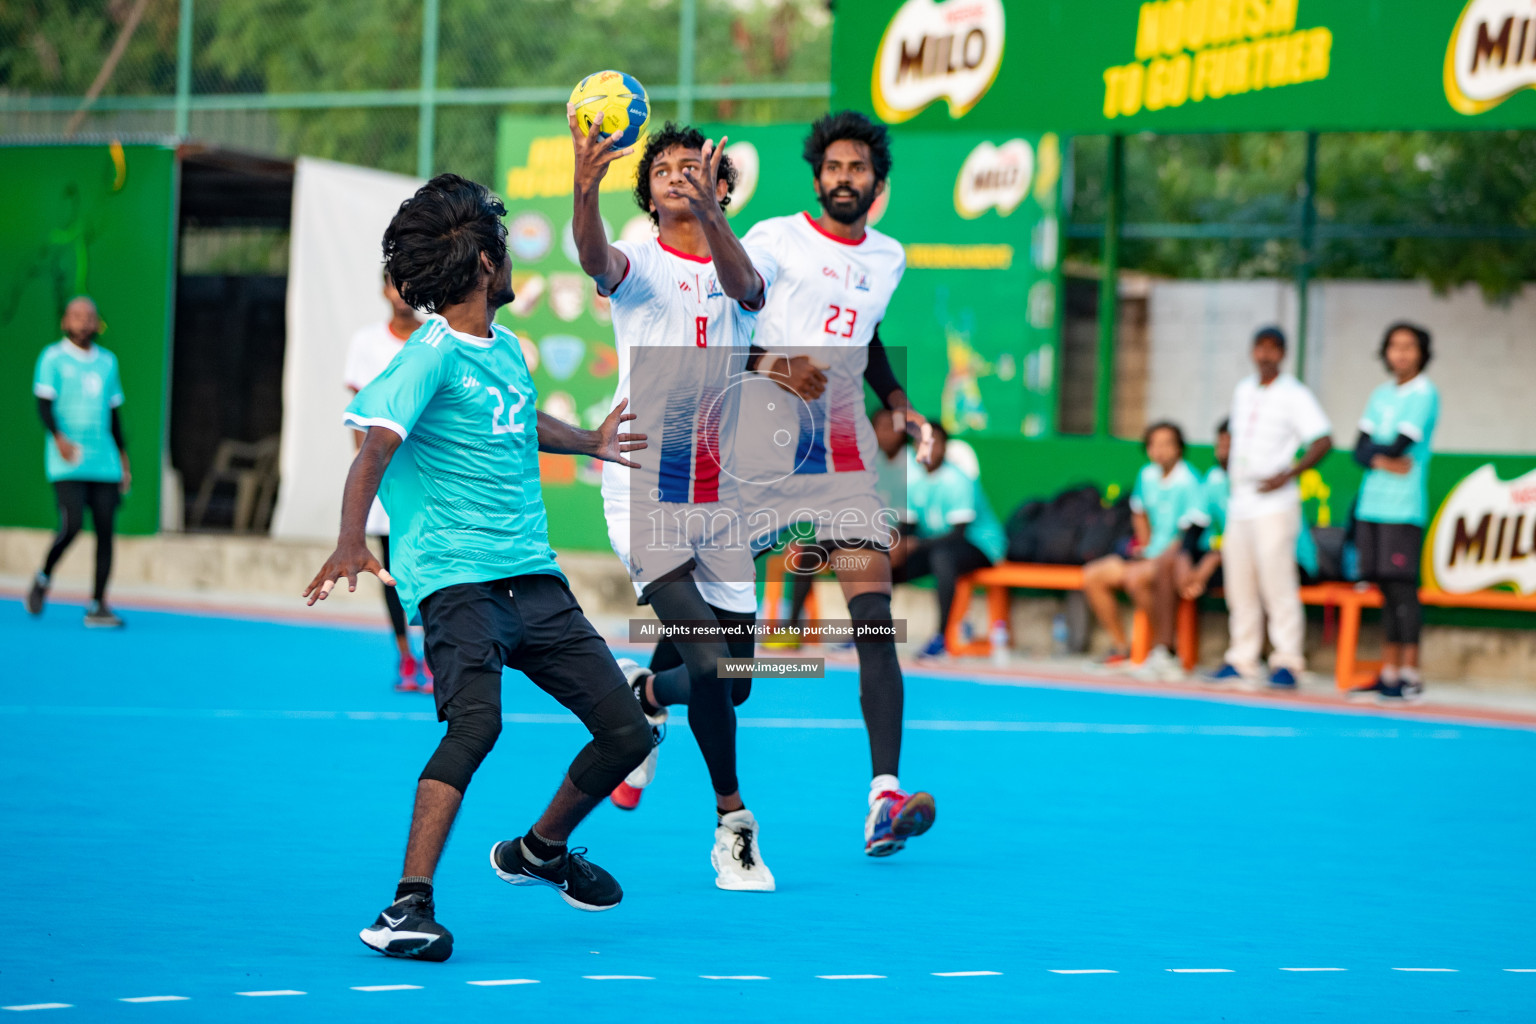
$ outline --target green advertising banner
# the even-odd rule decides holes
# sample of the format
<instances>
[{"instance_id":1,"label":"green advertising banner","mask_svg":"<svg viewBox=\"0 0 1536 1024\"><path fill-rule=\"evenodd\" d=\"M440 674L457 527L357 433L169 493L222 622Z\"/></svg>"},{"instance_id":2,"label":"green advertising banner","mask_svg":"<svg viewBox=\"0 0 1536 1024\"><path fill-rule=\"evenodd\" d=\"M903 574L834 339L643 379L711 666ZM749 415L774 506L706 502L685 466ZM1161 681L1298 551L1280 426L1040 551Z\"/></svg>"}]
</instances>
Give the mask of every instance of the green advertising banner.
<instances>
[{"instance_id":1,"label":"green advertising banner","mask_svg":"<svg viewBox=\"0 0 1536 1024\"><path fill-rule=\"evenodd\" d=\"M997 128L1074 134L1286 130L1493 129L1536 125L1536 8L1524 0L905 0L839 0L833 46L834 104L872 110L887 121L930 130Z\"/></svg>"},{"instance_id":2,"label":"green advertising banner","mask_svg":"<svg viewBox=\"0 0 1536 1024\"><path fill-rule=\"evenodd\" d=\"M106 326L99 343L118 355L125 400L121 413L135 480L116 521L120 532L154 534L159 523L158 496L165 409L170 307L174 279L175 155L171 147L105 145L0 147L0 192L7 196L0 228L0 380L5 381L7 400L0 403L0 433L11 441L0 456L6 498L0 502L0 526L57 527L56 502L44 472L44 432L31 391L35 363L42 350L62 337L59 323L64 305L76 294L93 296Z\"/></svg>"},{"instance_id":3,"label":"green advertising banner","mask_svg":"<svg viewBox=\"0 0 1536 1024\"><path fill-rule=\"evenodd\" d=\"M905 244L909 266L880 331L916 405L943 418L956 434L1040 436L1053 430L1060 309L1059 220L1061 145L1056 137L972 132L958 138L903 130L893 133L894 168L888 191L872 212L871 223ZM569 131L563 120L505 117L500 122L496 181L507 202L517 301L500 316L521 337L546 412L588 426L596 425L611 408L617 365L607 305L581 270L570 239L572 158ZM728 212L739 236L761 219L817 209L811 174L801 154L806 125L702 125L708 135L725 138L740 177ZM597 464L571 456L543 456L542 468L553 543L580 548L606 547L606 529L596 492L601 480ZM612 238L650 238L651 224L632 199L634 157L616 164L605 181L599 205Z\"/></svg>"}]
</instances>

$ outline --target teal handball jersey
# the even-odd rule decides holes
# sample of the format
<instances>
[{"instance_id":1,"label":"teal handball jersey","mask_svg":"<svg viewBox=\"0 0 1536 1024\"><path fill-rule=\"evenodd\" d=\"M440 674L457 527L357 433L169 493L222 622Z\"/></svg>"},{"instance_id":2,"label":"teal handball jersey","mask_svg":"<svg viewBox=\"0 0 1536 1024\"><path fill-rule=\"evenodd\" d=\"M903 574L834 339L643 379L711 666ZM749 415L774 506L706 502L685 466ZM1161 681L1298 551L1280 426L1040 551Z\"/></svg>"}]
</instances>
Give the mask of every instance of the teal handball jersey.
<instances>
[{"instance_id":1,"label":"teal handball jersey","mask_svg":"<svg viewBox=\"0 0 1536 1024\"><path fill-rule=\"evenodd\" d=\"M411 622L418 622L420 603L432 593L449 586L530 574L550 574L564 579L547 539L547 517L540 486L535 388L515 334L497 324L490 339L454 332L441 317L433 316L415 332L385 370L357 394L346 410L346 422L355 428L386 427L403 438L381 483L380 497L390 517L393 573Z\"/></svg>"},{"instance_id":2,"label":"teal handball jersey","mask_svg":"<svg viewBox=\"0 0 1536 1024\"><path fill-rule=\"evenodd\" d=\"M1158 464L1148 462L1139 473L1131 497L1131 508L1147 516L1150 529L1149 540L1142 553L1145 558L1155 558L1177 541L1183 529L1194 523L1203 521L1205 510L1204 488L1200 479L1182 458L1165 477Z\"/></svg>"},{"instance_id":3,"label":"teal handball jersey","mask_svg":"<svg viewBox=\"0 0 1536 1024\"><path fill-rule=\"evenodd\" d=\"M1427 484L1433 434L1438 420L1440 402L1437 389L1422 373L1403 385L1390 381L1383 383L1372 392L1358 427L1376 443L1388 446L1403 434L1413 441L1406 454L1412 463L1407 474L1398 474L1376 469L1367 469L1362 480L1356 512L1356 518L1373 522L1425 526L1427 519Z\"/></svg>"},{"instance_id":4,"label":"teal handball jersey","mask_svg":"<svg viewBox=\"0 0 1536 1024\"><path fill-rule=\"evenodd\" d=\"M995 563L1002 559L1006 549L1006 536L978 483L948 461L931 473L914 462L914 469L906 484L908 507L915 517L920 537L931 539L943 536L957 526L964 526L964 537Z\"/></svg>"},{"instance_id":5,"label":"teal handball jersey","mask_svg":"<svg viewBox=\"0 0 1536 1024\"><path fill-rule=\"evenodd\" d=\"M73 464L64 460L52 435L45 442L46 471L49 481L83 481L114 482L122 479L121 458L111 432L112 411L124 402L116 355L96 344L85 350L65 339L46 347L36 363L33 387L34 394L52 401L54 418L60 432L80 448L80 456Z\"/></svg>"}]
</instances>

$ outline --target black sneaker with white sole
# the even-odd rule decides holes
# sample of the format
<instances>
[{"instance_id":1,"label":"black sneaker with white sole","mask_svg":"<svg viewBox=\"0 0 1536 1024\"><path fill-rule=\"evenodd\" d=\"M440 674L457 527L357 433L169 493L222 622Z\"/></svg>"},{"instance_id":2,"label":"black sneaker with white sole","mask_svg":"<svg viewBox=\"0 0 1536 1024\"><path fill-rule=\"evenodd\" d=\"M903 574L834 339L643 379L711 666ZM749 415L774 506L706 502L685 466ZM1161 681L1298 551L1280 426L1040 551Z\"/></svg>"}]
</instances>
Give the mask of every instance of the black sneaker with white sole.
<instances>
[{"instance_id":1,"label":"black sneaker with white sole","mask_svg":"<svg viewBox=\"0 0 1536 1024\"><path fill-rule=\"evenodd\" d=\"M42 613L46 599L48 584L48 579L38 572L35 576L26 599L26 609L32 615L36 616Z\"/></svg>"},{"instance_id":2,"label":"black sneaker with white sole","mask_svg":"<svg viewBox=\"0 0 1536 1024\"><path fill-rule=\"evenodd\" d=\"M521 841L515 839L494 844L490 856L491 864L500 878L510 884L546 886L556 890L568 904L580 910L596 912L611 909L621 901L623 893L619 884L611 874L585 858L586 847L571 849L559 860L535 867L524 855Z\"/></svg>"},{"instance_id":3,"label":"black sneaker with white sole","mask_svg":"<svg viewBox=\"0 0 1536 1024\"><path fill-rule=\"evenodd\" d=\"M1416 702L1422 699L1424 694L1424 686L1422 681L1412 680L1401 680L1398 684L1385 684L1377 695L1378 703L1390 705Z\"/></svg>"},{"instance_id":4,"label":"black sneaker with white sole","mask_svg":"<svg viewBox=\"0 0 1536 1024\"><path fill-rule=\"evenodd\" d=\"M118 616L103 602L93 602L84 616L84 624L91 628L121 628L124 624L123 620Z\"/></svg>"},{"instance_id":5,"label":"black sneaker with white sole","mask_svg":"<svg viewBox=\"0 0 1536 1024\"><path fill-rule=\"evenodd\" d=\"M388 956L437 962L445 961L451 956L453 941L451 933L435 921L433 900L422 893L412 893L394 902L380 913L374 924L360 932L360 939L371 948Z\"/></svg>"}]
</instances>

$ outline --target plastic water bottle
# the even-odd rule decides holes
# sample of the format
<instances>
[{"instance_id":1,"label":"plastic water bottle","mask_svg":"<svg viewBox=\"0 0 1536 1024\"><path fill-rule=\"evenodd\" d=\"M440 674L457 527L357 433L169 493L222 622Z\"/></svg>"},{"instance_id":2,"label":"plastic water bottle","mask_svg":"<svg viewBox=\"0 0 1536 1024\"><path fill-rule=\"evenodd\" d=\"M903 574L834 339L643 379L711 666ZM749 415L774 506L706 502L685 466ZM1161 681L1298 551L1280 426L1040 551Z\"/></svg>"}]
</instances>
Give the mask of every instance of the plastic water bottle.
<instances>
[{"instance_id":1,"label":"plastic water bottle","mask_svg":"<svg viewBox=\"0 0 1536 1024\"><path fill-rule=\"evenodd\" d=\"M1065 613L1057 613L1053 619L1052 628L1052 651L1054 657L1063 657L1067 652L1069 641L1069 629Z\"/></svg>"},{"instance_id":2,"label":"plastic water bottle","mask_svg":"<svg viewBox=\"0 0 1536 1024\"><path fill-rule=\"evenodd\" d=\"M1009 654L1009 634L1007 622L998 620L993 623L989 634L992 664L1002 666L1008 664Z\"/></svg>"}]
</instances>

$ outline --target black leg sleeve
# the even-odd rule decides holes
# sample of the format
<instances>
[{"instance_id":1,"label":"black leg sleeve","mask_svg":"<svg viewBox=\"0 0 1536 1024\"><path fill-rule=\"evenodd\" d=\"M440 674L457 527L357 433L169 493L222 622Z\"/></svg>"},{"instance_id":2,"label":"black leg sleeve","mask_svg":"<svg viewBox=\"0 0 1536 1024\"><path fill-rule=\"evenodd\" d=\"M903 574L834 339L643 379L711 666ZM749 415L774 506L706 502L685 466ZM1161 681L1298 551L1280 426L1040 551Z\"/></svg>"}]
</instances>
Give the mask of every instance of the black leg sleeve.
<instances>
[{"instance_id":1,"label":"black leg sleeve","mask_svg":"<svg viewBox=\"0 0 1536 1024\"><path fill-rule=\"evenodd\" d=\"M119 484L115 482L94 482L87 485L87 489L96 541L93 599L98 602L103 601L113 562L115 529L115 515L120 495Z\"/></svg>"},{"instance_id":2,"label":"black leg sleeve","mask_svg":"<svg viewBox=\"0 0 1536 1024\"><path fill-rule=\"evenodd\" d=\"M657 701L664 705L687 703L690 728L704 758L716 794L734 794L739 787L736 771L736 721L730 681L720 679L717 672L718 659L730 656L730 646L724 641L678 642L675 647L683 663L656 674L653 687ZM647 590L647 599L662 622L705 621L717 618L713 609L707 604L691 577L658 584Z\"/></svg>"},{"instance_id":3,"label":"black leg sleeve","mask_svg":"<svg viewBox=\"0 0 1536 1024\"><path fill-rule=\"evenodd\" d=\"M385 602L395 637L404 637L407 633L407 624L404 609L396 588L384 586ZM379 539L381 544L381 564L387 570L391 570L389 535L381 535Z\"/></svg>"},{"instance_id":4,"label":"black leg sleeve","mask_svg":"<svg viewBox=\"0 0 1536 1024\"><path fill-rule=\"evenodd\" d=\"M80 531L83 522L85 501L85 485L77 481L59 481L54 483L59 512L60 524L55 540L48 553L42 571L44 576L50 578L58 562Z\"/></svg>"},{"instance_id":5,"label":"black leg sleeve","mask_svg":"<svg viewBox=\"0 0 1536 1024\"><path fill-rule=\"evenodd\" d=\"M872 775L897 775L900 756L904 699L904 685L893 639L869 639L856 641L860 670L860 701L871 747ZM891 626L891 600L889 594L866 593L855 596L849 603L850 614L855 625Z\"/></svg>"}]
</instances>

